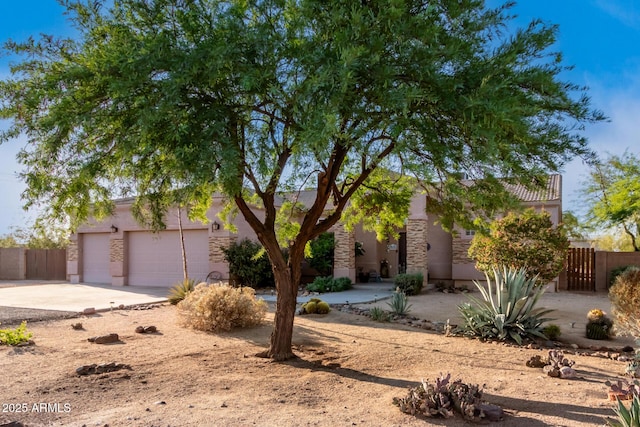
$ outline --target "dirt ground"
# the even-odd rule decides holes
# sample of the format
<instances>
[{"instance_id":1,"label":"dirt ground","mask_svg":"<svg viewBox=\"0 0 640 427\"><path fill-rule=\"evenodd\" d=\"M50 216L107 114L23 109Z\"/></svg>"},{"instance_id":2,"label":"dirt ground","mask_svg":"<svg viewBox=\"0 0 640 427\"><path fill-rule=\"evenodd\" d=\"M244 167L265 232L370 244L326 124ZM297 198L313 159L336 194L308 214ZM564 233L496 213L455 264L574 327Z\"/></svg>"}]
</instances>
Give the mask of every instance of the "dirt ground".
<instances>
[{"instance_id":1,"label":"dirt ground","mask_svg":"<svg viewBox=\"0 0 640 427\"><path fill-rule=\"evenodd\" d=\"M24 347L0 347L0 425L16 420L26 426L422 426L427 425L458 426L467 425L460 417L449 419L422 419L401 413L391 399L406 396L408 387L416 386L422 378L433 381L440 373L449 373L467 383L485 385L484 396L488 402L502 406L507 414L502 422L491 424L505 426L603 426L605 417L613 415L613 403L608 401L606 380L620 378L626 363L608 358L582 355L586 351L570 349L579 378L566 381L544 375L541 369L527 368L524 363L533 355L545 355L548 350L522 348L451 336L402 324L373 322L367 317L335 310L327 315L297 316L294 337L295 351L299 358L282 364L253 356L267 346L274 311L272 307L263 326L218 335L181 328L177 323L175 307L166 305L146 311L116 310L82 318L30 323L35 345ZM582 347L605 345L616 349L633 341L621 338L603 342L584 339L585 308L606 303L592 294L547 294L542 306L560 305L565 313L555 322L562 328L565 344L576 343ZM456 305L465 300L463 295L432 292L411 298L414 316L434 321L455 320ZM96 375L78 376L75 371L79 366L111 362L127 364L132 368ZM118 333L122 342L102 345L88 342L86 338L109 333ZM135 334L136 326L157 326L156 334ZM71 324L80 321L84 329L72 330Z\"/></svg>"}]
</instances>

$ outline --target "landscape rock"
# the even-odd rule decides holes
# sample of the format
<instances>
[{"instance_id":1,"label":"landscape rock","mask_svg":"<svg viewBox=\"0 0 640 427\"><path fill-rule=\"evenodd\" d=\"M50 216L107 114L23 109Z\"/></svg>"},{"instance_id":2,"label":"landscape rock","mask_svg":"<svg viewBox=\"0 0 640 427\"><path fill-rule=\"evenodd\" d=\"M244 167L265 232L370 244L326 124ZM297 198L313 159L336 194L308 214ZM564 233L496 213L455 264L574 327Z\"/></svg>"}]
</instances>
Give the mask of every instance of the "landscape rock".
<instances>
[{"instance_id":1,"label":"landscape rock","mask_svg":"<svg viewBox=\"0 0 640 427\"><path fill-rule=\"evenodd\" d=\"M85 308L82 312L83 315L91 315L96 314L96 309L93 307L89 308Z\"/></svg>"},{"instance_id":2,"label":"landscape rock","mask_svg":"<svg viewBox=\"0 0 640 427\"><path fill-rule=\"evenodd\" d=\"M559 377L563 379L568 379L575 378L576 376L576 371L570 367L566 366L563 366L559 371Z\"/></svg>"},{"instance_id":3,"label":"landscape rock","mask_svg":"<svg viewBox=\"0 0 640 427\"><path fill-rule=\"evenodd\" d=\"M503 409L499 406L490 404L483 403L483 404L478 405L478 409L480 409L483 415L482 418L485 420L493 422L497 421L501 421L504 417L504 413Z\"/></svg>"},{"instance_id":4,"label":"landscape rock","mask_svg":"<svg viewBox=\"0 0 640 427\"><path fill-rule=\"evenodd\" d=\"M560 371L559 369L554 367L551 365L547 365L543 367L543 372L549 376L552 377L556 377L554 378L560 377Z\"/></svg>"},{"instance_id":5,"label":"landscape rock","mask_svg":"<svg viewBox=\"0 0 640 427\"><path fill-rule=\"evenodd\" d=\"M543 368L548 365L547 364L546 360L542 360L544 359L539 355L534 355L536 356L532 356L526 363L527 368L528 367L535 368Z\"/></svg>"},{"instance_id":6,"label":"landscape rock","mask_svg":"<svg viewBox=\"0 0 640 427\"><path fill-rule=\"evenodd\" d=\"M143 333L153 333L157 332L157 327L152 325L153 326L148 326L146 327L142 326L138 326L135 328L135 332L138 333L142 334Z\"/></svg>"},{"instance_id":7,"label":"landscape rock","mask_svg":"<svg viewBox=\"0 0 640 427\"><path fill-rule=\"evenodd\" d=\"M119 342L119 338L118 334L114 333L111 333L111 334L93 337L86 339L90 342L92 342L96 344L103 344Z\"/></svg>"},{"instance_id":8,"label":"landscape rock","mask_svg":"<svg viewBox=\"0 0 640 427\"><path fill-rule=\"evenodd\" d=\"M112 372L124 369L130 370L132 369L130 365L113 362L109 363L84 365L76 369L76 374L82 376L87 375L100 374L105 373Z\"/></svg>"}]
</instances>

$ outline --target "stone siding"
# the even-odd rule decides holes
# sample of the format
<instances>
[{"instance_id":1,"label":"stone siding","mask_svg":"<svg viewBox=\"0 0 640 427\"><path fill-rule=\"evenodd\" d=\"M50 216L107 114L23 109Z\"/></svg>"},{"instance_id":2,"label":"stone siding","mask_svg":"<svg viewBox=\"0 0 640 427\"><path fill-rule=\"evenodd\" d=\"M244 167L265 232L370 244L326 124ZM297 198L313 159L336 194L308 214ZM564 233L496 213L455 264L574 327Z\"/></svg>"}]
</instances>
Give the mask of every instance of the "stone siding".
<instances>
[{"instance_id":1,"label":"stone siding","mask_svg":"<svg viewBox=\"0 0 640 427\"><path fill-rule=\"evenodd\" d=\"M236 241L237 237L235 236L209 236L209 260L210 264L215 264L226 263L222 249L224 247L229 247L232 243Z\"/></svg>"},{"instance_id":2,"label":"stone siding","mask_svg":"<svg viewBox=\"0 0 640 427\"><path fill-rule=\"evenodd\" d=\"M427 273L428 269L427 258L427 240L428 220L420 218L421 219L408 219L406 227L407 255L407 273L423 273L425 282L427 279Z\"/></svg>"},{"instance_id":3,"label":"stone siding","mask_svg":"<svg viewBox=\"0 0 640 427\"><path fill-rule=\"evenodd\" d=\"M463 239L459 237L454 237L452 240L452 264L470 264L468 263L476 264L468 255L468 251L471 244L471 239Z\"/></svg>"},{"instance_id":4,"label":"stone siding","mask_svg":"<svg viewBox=\"0 0 640 427\"><path fill-rule=\"evenodd\" d=\"M335 242L334 257L334 270L347 269L355 269L355 233L346 231L342 225L337 225L332 228L334 235Z\"/></svg>"},{"instance_id":5,"label":"stone siding","mask_svg":"<svg viewBox=\"0 0 640 427\"><path fill-rule=\"evenodd\" d=\"M68 243L67 250L67 261L78 261L79 257L78 244L77 240L73 240Z\"/></svg>"},{"instance_id":6,"label":"stone siding","mask_svg":"<svg viewBox=\"0 0 640 427\"><path fill-rule=\"evenodd\" d=\"M121 237L120 239L110 239L110 262L124 262L124 241Z\"/></svg>"}]
</instances>

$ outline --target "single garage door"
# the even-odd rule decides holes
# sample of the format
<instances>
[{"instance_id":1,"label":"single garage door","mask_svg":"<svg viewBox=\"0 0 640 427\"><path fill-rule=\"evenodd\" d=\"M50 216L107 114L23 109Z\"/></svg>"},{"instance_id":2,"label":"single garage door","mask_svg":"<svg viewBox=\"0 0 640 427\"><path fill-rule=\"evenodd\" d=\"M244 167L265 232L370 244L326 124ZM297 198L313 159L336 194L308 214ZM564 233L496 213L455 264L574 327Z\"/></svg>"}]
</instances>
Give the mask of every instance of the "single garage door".
<instances>
[{"instance_id":1,"label":"single garage door","mask_svg":"<svg viewBox=\"0 0 640 427\"><path fill-rule=\"evenodd\" d=\"M165 286L170 287L183 280L182 254L178 231L163 231L159 233L143 232L129 232L129 238L128 281L129 285L148 286ZM184 230L184 237L189 277L198 280L204 280L209 272L208 245L208 230Z\"/></svg>"},{"instance_id":2,"label":"single garage door","mask_svg":"<svg viewBox=\"0 0 640 427\"><path fill-rule=\"evenodd\" d=\"M83 245L82 264L83 274L82 281L88 283L92 283L111 284L110 263L109 233L81 233Z\"/></svg>"}]
</instances>

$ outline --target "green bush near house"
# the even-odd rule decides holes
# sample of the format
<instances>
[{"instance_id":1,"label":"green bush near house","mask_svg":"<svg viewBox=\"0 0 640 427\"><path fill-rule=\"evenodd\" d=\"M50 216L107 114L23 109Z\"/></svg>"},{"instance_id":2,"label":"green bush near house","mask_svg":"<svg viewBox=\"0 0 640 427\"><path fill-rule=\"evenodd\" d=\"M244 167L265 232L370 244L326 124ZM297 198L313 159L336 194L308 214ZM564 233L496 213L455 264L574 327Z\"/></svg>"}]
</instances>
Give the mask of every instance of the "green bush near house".
<instances>
[{"instance_id":1,"label":"green bush near house","mask_svg":"<svg viewBox=\"0 0 640 427\"><path fill-rule=\"evenodd\" d=\"M395 287L408 296L412 295L416 295L420 293L423 287L423 283L424 277L422 273L416 273L412 274L400 274L396 275L394 279L394 283Z\"/></svg>"},{"instance_id":2,"label":"green bush near house","mask_svg":"<svg viewBox=\"0 0 640 427\"><path fill-rule=\"evenodd\" d=\"M318 292L322 293L331 292L339 292L347 290L352 288L352 283L350 279L346 277L334 278L329 276L327 277L316 277L313 282L306 286L306 290L310 292Z\"/></svg>"},{"instance_id":3,"label":"green bush near house","mask_svg":"<svg viewBox=\"0 0 640 427\"><path fill-rule=\"evenodd\" d=\"M229 264L229 273L231 277L234 277L239 285L253 288L268 287L274 286L275 282L270 262L260 243L248 239L244 239L239 242L234 242L228 247L222 249L225 259Z\"/></svg>"}]
</instances>

